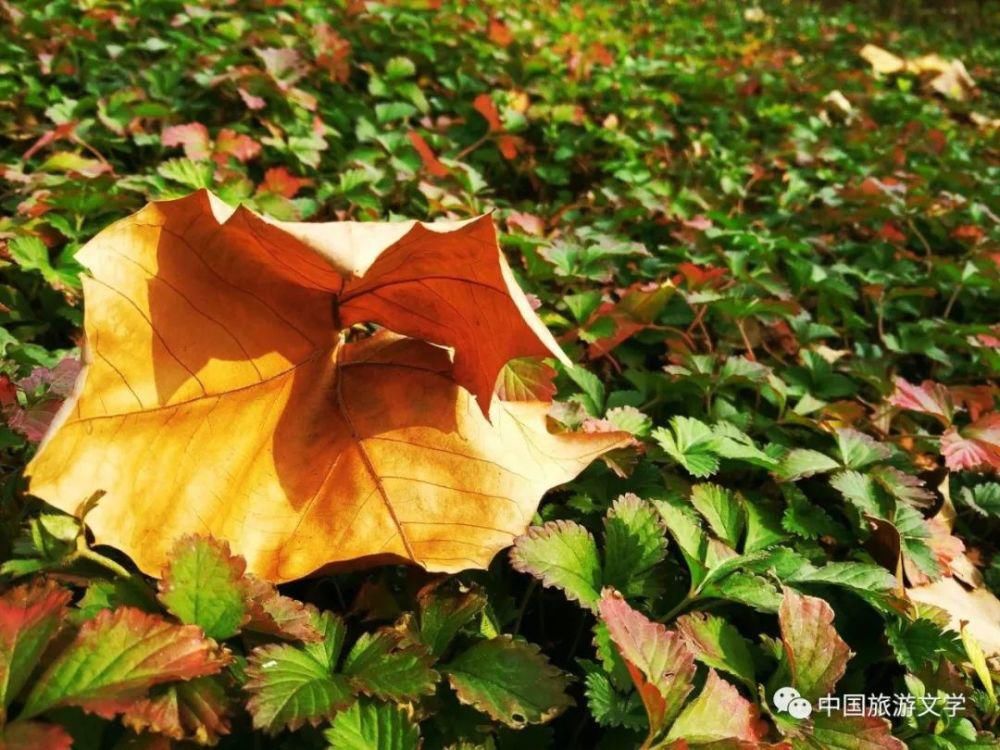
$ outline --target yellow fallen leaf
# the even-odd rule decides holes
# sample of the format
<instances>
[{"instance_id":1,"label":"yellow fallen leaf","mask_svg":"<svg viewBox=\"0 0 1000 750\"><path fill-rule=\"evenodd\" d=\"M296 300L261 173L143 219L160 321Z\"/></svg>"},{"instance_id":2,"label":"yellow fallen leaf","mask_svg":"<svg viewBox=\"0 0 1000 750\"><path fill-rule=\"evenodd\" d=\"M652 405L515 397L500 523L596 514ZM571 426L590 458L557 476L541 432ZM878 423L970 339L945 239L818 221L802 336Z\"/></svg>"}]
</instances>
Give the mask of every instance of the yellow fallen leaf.
<instances>
[{"instance_id":1,"label":"yellow fallen leaf","mask_svg":"<svg viewBox=\"0 0 1000 750\"><path fill-rule=\"evenodd\" d=\"M76 256L91 274L85 278L85 366L73 394L28 469L31 492L67 512L77 512L81 499L100 489L107 493L86 518L98 542L118 546L149 574L159 572L176 537L189 533L212 534L247 559L249 571L273 581L292 580L339 561L410 561L437 572L484 566L526 528L544 491L573 477L598 455L629 440L623 433L551 434L546 427L547 402L502 402L491 397L501 368L514 357L562 353L517 286L500 252L491 219L427 226L415 222L311 224L268 222L247 209L231 209L205 190L176 201L154 203L102 232ZM363 321L389 328L355 342L345 337L347 328Z\"/></svg>"},{"instance_id":2,"label":"yellow fallen leaf","mask_svg":"<svg viewBox=\"0 0 1000 750\"><path fill-rule=\"evenodd\" d=\"M860 54L862 58L869 62L875 72L881 74L892 74L900 72L904 70L906 66L905 60L895 55L884 49L872 44L867 44L861 49Z\"/></svg>"},{"instance_id":3,"label":"yellow fallen leaf","mask_svg":"<svg viewBox=\"0 0 1000 750\"><path fill-rule=\"evenodd\" d=\"M944 577L935 582L906 590L911 600L938 607L947 612L954 630L961 631L961 625L965 622L969 633L974 637L988 657L1000 654L1000 600L988 590L984 588L967 589L952 577Z\"/></svg>"},{"instance_id":4,"label":"yellow fallen leaf","mask_svg":"<svg viewBox=\"0 0 1000 750\"><path fill-rule=\"evenodd\" d=\"M860 56L870 64L874 72L884 75L890 75L904 72L919 76L927 76L934 74L927 84L932 90L947 98L963 101L975 87L975 82L960 59L946 59L936 53L932 53L909 59L903 58L875 45L867 44L860 50Z\"/></svg>"}]
</instances>

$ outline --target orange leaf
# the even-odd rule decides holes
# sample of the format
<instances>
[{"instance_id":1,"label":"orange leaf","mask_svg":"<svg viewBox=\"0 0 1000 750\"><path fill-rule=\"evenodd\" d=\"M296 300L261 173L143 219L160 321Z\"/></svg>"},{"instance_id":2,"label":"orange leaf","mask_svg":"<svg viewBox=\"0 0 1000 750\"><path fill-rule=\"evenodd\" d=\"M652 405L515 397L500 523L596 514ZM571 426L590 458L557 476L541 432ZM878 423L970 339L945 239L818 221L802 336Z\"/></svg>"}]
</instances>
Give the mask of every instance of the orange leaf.
<instances>
[{"instance_id":1,"label":"orange leaf","mask_svg":"<svg viewBox=\"0 0 1000 750\"><path fill-rule=\"evenodd\" d=\"M433 176L438 177L444 177L449 174L448 170L438 159L431 148L420 134L411 130L408 134L408 138L420 157L426 170Z\"/></svg>"},{"instance_id":2,"label":"orange leaf","mask_svg":"<svg viewBox=\"0 0 1000 750\"><path fill-rule=\"evenodd\" d=\"M76 256L86 266L86 364L77 388L29 468L32 493L71 513L97 488L108 492L86 518L98 541L120 547L148 573L160 571L175 538L186 533L212 534L247 559L249 571L275 582L300 577L338 560L409 561L438 572L484 566L527 527L543 492L574 477L596 456L629 440L622 433L552 434L546 429L547 402L505 402L492 398L499 372L511 358L544 355L565 357L512 278L489 217L427 226L415 222L302 224L266 221L244 207L233 211L204 190L181 200L152 204L99 234ZM353 343L337 332L366 321L390 329Z\"/></svg>"},{"instance_id":3,"label":"orange leaf","mask_svg":"<svg viewBox=\"0 0 1000 750\"><path fill-rule=\"evenodd\" d=\"M490 95L484 93L477 96L473 103L473 107L485 118L489 126L490 133L500 131L504 128L495 105Z\"/></svg>"},{"instance_id":4,"label":"orange leaf","mask_svg":"<svg viewBox=\"0 0 1000 750\"><path fill-rule=\"evenodd\" d=\"M312 180L305 178L300 178L293 175L283 166L267 169L263 181L258 188L257 193L268 192L290 199L294 197L303 187L312 185Z\"/></svg>"}]
</instances>

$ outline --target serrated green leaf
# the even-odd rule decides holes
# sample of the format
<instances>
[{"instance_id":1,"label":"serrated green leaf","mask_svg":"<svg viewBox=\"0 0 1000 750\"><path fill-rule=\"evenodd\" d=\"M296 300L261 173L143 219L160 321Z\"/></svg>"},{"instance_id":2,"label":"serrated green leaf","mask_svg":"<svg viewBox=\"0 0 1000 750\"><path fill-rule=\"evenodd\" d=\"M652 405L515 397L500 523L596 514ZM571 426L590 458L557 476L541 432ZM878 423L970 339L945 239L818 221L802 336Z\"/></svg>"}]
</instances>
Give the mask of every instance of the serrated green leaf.
<instances>
[{"instance_id":1,"label":"serrated green leaf","mask_svg":"<svg viewBox=\"0 0 1000 750\"><path fill-rule=\"evenodd\" d=\"M619 691L625 691L632 683L631 676L618 648L614 644L606 624L599 620L595 623L593 630L593 643L596 653L604 672L610 676L613 683Z\"/></svg>"},{"instance_id":2,"label":"serrated green leaf","mask_svg":"<svg viewBox=\"0 0 1000 750\"><path fill-rule=\"evenodd\" d=\"M928 619L919 618L910 622L898 618L890 623L886 629L887 639L898 661L911 672L918 672L929 666L936 670L940 658L961 658L961 643L952 631L946 630Z\"/></svg>"},{"instance_id":3,"label":"serrated green leaf","mask_svg":"<svg viewBox=\"0 0 1000 750\"><path fill-rule=\"evenodd\" d=\"M987 482L971 488L962 488L959 496L964 503L981 515L996 517L1000 517L1000 483L994 482Z\"/></svg>"},{"instance_id":4,"label":"serrated green leaf","mask_svg":"<svg viewBox=\"0 0 1000 750\"><path fill-rule=\"evenodd\" d=\"M865 434L849 428L843 428L836 431L837 443L843 466L849 469L859 469L873 463L887 459L891 453L888 447L882 444Z\"/></svg>"},{"instance_id":5,"label":"serrated green leaf","mask_svg":"<svg viewBox=\"0 0 1000 750\"><path fill-rule=\"evenodd\" d=\"M828 472L839 468L838 462L825 454L815 450L795 448L789 451L780 459L776 472L777 477L783 481L796 481L816 474Z\"/></svg>"},{"instance_id":6,"label":"serrated green leaf","mask_svg":"<svg viewBox=\"0 0 1000 750\"><path fill-rule=\"evenodd\" d=\"M708 598L719 598L744 604L760 611L772 613L777 611L782 601L781 594L773 583L763 576L749 573L734 572L727 575L722 579L706 585L701 592L702 596Z\"/></svg>"},{"instance_id":7,"label":"serrated green leaf","mask_svg":"<svg viewBox=\"0 0 1000 750\"><path fill-rule=\"evenodd\" d=\"M630 493L617 498L605 519L605 543L603 577L604 584L612 586L628 595L652 596L659 590L658 583L653 575L653 568L665 558L667 545L665 533L658 514L653 505Z\"/></svg>"},{"instance_id":8,"label":"serrated green leaf","mask_svg":"<svg viewBox=\"0 0 1000 750\"><path fill-rule=\"evenodd\" d=\"M875 485L870 476L856 471L841 471L831 477L830 484L861 512L884 519L888 511L887 504L879 494Z\"/></svg>"},{"instance_id":9,"label":"serrated green leaf","mask_svg":"<svg viewBox=\"0 0 1000 750\"><path fill-rule=\"evenodd\" d=\"M693 485L691 492L691 503L700 512L716 535L734 549L739 546L745 523L745 511L741 499L721 486L709 482Z\"/></svg>"},{"instance_id":10,"label":"serrated green leaf","mask_svg":"<svg viewBox=\"0 0 1000 750\"><path fill-rule=\"evenodd\" d=\"M721 617L701 612L696 612L681 616L677 621L677 628L698 660L710 667L727 672L738 678L752 691L756 690L755 670L747 642L735 627Z\"/></svg>"},{"instance_id":11,"label":"serrated green leaf","mask_svg":"<svg viewBox=\"0 0 1000 750\"><path fill-rule=\"evenodd\" d=\"M461 702L479 709L495 720L515 728L529 724L549 721L573 703L572 699L565 693L568 682L562 672L551 665L536 645L515 639L507 634L492 639L481 641L459 655L444 667L451 685Z\"/></svg>"},{"instance_id":12,"label":"serrated green leaf","mask_svg":"<svg viewBox=\"0 0 1000 750\"><path fill-rule=\"evenodd\" d=\"M599 417L603 413L605 404L605 389L602 381L593 374L581 366L575 365L563 367L563 370L583 392L586 398L583 404L591 416Z\"/></svg>"},{"instance_id":13,"label":"serrated green leaf","mask_svg":"<svg viewBox=\"0 0 1000 750\"><path fill-rule=\"evenodd\" d=\"M246 707L253 718L253 725L272 734L284 728L295 729L306 723L315 725L332 716L335 711L350 704L354 698L347 678L333 673L347 630L339 618L329 613L315 616L317 629L324 635L322 642L303 645L275 644L258 647L251 653L246 671L248 678L245 688L251 695Z\"/></svg>"},{"instance_id":14,"label":"serrated green leaf","mask_svg":"<svg viewBox=\"0 0 1000 750\"><path fill-rule=\"evenodd\" d=\"M194 161L184 158L176 158L161 163L157 168L157 172L164 177L194 190L211 187L214 180L215 165L209 161Z\"/></svg>"},{"instance_id":15,"label":"serrated green leaf","mask_svg":"<svg viewBox=\"0 0 1000 750\"><path fill-rule=\"evenodd\" d=\"M699 585L707 573L708 538L695 511L688 505L675 498L653 500L654 506L661 515L669 532L681 550L691 574L692 586Z\"/></svg>"},{"instance_id":16,"label":"serrated green leaf","mask_svg":"<svg viewBox=\"0 0 1000 750\"><path fill-rule=\"evenodd\" d=\"M419 615L419 638L427 647L433 657L440 658L460 629L469 622L483 609L487 600L485 594L476 588L454 587L444 583L427 587L418 593Z\"/></svg>"},{"instance_id":17,"label":"serrated green leaf","mask_svg":"<svg viewBox=\"0 0 1000 750\"><path fill-rule=\"evenodd\" d=\"M786 579L790 583L829 584L847 588L869 599L887 595L895 589L897 584L895 577L885 569L873 564L857 562L833 562L820 567L804 566Z\"/></svg>"},{"instance_id":18,"label":"serrated green leaf","mask_svg":"<svg viewBox=\"0 0 1000 750\"><path fill-rule=\"evenodd\" d=\"M671 429L659 428L652 432L652 436L669 455L695 477L706 478L715 473L719 467L719 460L714 447L714 435L710 427L697 419L677 415L671 421Z\"/></svg>"},{"instance_id":19,"label":"serrated green leaf","mask_svg":"<svg viewBox=\"0 0 1000 750\"><path fill-rule=\"evenodd\" d=\"M775 469L778 465L778 460L756 446L750 437L729 422L720 422L713 427L713 437L712 446L717 455L724 458L744 461L768 469Z\"/></svg>"},{"instance_id":20,"label":"serrated green leaf","mask_svg":"<svg viewBox=\"0 0 1000 750\"><path fill-rule=\"evenodd\" d=\"M247 600L243 577L246 567L245 559L231 555L228 543L200 536L184 536L175 543L160 582L159 598L169 611L184 623L198 625L208 636L218 640L224 640L236 634L249 617Z\"/></svg>"},{"instance_id":21,"label":"serrated green leaf","mask_svg":"<svg viewBox=\"0 0 1000 750\"><path fill-rule=\"evenodd\" d=\"M545 586L559 588L571 599L593 608L598 600L602 582L600 560L596 542L588 530L576 523L561 520L548 523L540 527L530 527L526 533L516 538L511 553L511 563L516 570L536 576Z\"/></svg>"},{"instance_id":22,"label":"serrated green leaf","mask_svg":"<svg viewBox=\"0 0 1000 750\"><path fill-rule=\"evenodd\" d=\"M788 535L782 527L780 515L772 505L743 498L744 508L746 512L746 531L743 546L744 552L749 553L766 549L778 543L788 539Z\"/></svg>"},{"instance_id":23,"label":"serrated green leaf","mask_svg":"<svg viewBox=\"0 0 1000 750\"><path fill-rule=\"evenodd\" d=\"M782 526L788 531L806 539L817 539L823 536L828 536L838 540L847 538L847 533L845 528L834 520L823 508L809 501L803 493L797 491L787 495L788 503L782 519Z\"/></svg>"},{"instance_id":24,"label":"serrated green leaf","mask_svg":"<svg viewBox=\"0 0 1000 750\"><path fill-rule=\"evenodd\" d=\"M121 606L130 606L152 612L159 612L159 607L152 589L147 587L141 582L131 579L118 578L113 580L98 580L92 581L70 615L73 621L78 624L93 618L99 611L116 609Z\"/></svg>"},{"instance_id":25,"label":"serrated green leaf","mask_svg":"<svg viewBox=\"0 0 1000 750\"><path fill-rule=\"evenodd\" d=\"M370 695L399 701L413 699L433 692L439 676L430 666L432 658L427 650L420 644L404 644L401 633L390 630L382 630L375 633L362 633L344 660L342 672L358 690Z\"/></svg>"},{"instance_id":26,"label":"serrated green leaf","mask_svg":"<svg viewBox=\"0 0 1000 750\"><path fill-rule=\"evenodd\" d=\"M420 746L420 729L409 717L403 708L389 704L361 699L346 709L338 712L324 735L333 750L417 750Z\"/></svg>"},{"instance_id":27,"label":"serrated green leaf","mask_svg":"<svg viewBox=\"0 0 1000 750\"><path fill-rule=\"evenodd\" d=\"M644 437L649 435L652 424L651 418L634 407L627 405L608 409L605 418L614 428L631 434L638 437Z\"/></svg>"},{"instance_id":28,"label":"serrated green leaf","mask_svg":"<svg viewBox=\"0 0 1000 750\"><path fill-rule=\"evenodd\" d=\"M902 554L909 560L925 575L934 581L941 576L941 570L935 553L928 543L931 535L926 521L920 512L909 506L900 504L896 509L892 522L899 535Z\"/></svg>"},{"instance_id":29,"label":"serrated green leaf","mask_svg":"<svg viewBox=\"0 0 1000 750\"><path fill-rule=\"evenodd\" d=\"M641 729L647 724L643 713L643 708L637 693L623 694L616 689L609 675L604 672L595 664L590 667L583 663L585 674L585 693L589 711L599 725L607 727L625 727L633 729Z\"/></svg>"}]
</instances>

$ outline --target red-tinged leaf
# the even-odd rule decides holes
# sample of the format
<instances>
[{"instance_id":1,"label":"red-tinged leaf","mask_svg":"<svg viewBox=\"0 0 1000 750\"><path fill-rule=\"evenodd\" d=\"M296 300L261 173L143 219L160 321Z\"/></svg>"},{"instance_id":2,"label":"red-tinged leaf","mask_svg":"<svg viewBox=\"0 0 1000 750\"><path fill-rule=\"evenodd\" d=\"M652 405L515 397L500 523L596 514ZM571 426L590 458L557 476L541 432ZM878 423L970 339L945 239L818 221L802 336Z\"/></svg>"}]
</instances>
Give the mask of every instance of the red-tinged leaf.
<instances>
[{"instance_id":1,"label":"red-tinged leaf","mask_svg":"<svg viewBox=\"0 0 1000 750\"><path fill-rule=\"evenodd\" d=\"M266 106L266 100L249 92L244 88L240 87L238 90L238 94L249 109L254 111L262 109Z\"/></svg>"},{"instance_id":2,"label":"red-tinged leaf","mask_svg":"<svg viewBox=\"0 0 1000 750\"><path fill-rule=\"evenodd\" d=\"M726 268L708 265L704 266L699 266L689 262L681 262L676 269L681 273L689 288L696 290L706 286L712 288L719 286L723 281L728 272Z\"/></svg>"},{"instance_id":3,"label":"red-tinged leaf","mask_svg":"<svg viewBox=\"0 0 1000 750\"><path fill-rule=\"evenodd\" d=\"M611 637L624 659L649 716L651 735L657 734L674 720L691 690L695 669L694 656L678 633L668 630L661 624L653 622L635 610L616 591L605 589L599 604L600 617L606 623Z\"/></svg>"},{"instance_id":4,"label":"red-tinged leaf","mask_svg":"<svg viewBox=\"0 0 1000 750\"><path fill-rule=\"evenodd\" d=\"M490 132L498 132L503 130L503 125L496 107L490 95L484 93L477 96L473 102L473 106L480 115L487 121Z\"/></svg>"},{"instance_id":5,"label":"red-tinged leaf","mask_svg":"<svg viewBox=\"0 0 1000 750\"><path fill-rule=\"evenodd\" d=\"M892 222L885 221L880 229L877 236L881 239L893 244L901 245L905 244L907 239L906 235L897 228Z\"/></svg>"},{"instance_id":6,"label":"red-tinged leaf","mask_svg":"<svg viewBox=\"0 0 1000 750\"><path fill-rule=\"evenodd\" d=\"M59 725L40 722L18 720L0 729L0 750L71 750L74 742L70 734Z\"/></svg>"},{"instance_id":7,"label":"red-tinged leaf","mask_svg":"<svg viewBox=\"0 0 1000 750\"><path fill-rule=\"evenodd\" d=\"M667 736L668 740L682 738L697 746L728 740L755 742L763 736L758 710L755 705L741 695L735 687L719 677L714 669L709 669L708 676L704 687L697 697L686 706L671 727Z\"/></svg>"},{"instance_id":8,"label":"red-tinged leaf","mask_svg":"<svg viewBox=\"0 0 1000 750\"><path fill-rule=\"evenodd\" d=\"M607 318L613 323L614 329L610 335L597 339L590 344L587 355L593 359L603 356L633 335L651 325L670 299L676 288L669 282L661 284L653 283L633 285L616 304L605 304L596 312L588 326Z\"/></svg>"},{"instance_id":9,"label":"red-tinged leaf","mask_svg":"<svg viewBox=\"0 0 1000 750\"><path fill-rule=\"evenodd\" d=\"M27 393L36 393L41 387L47 387L45 393L65 399L72 392L82 368L80 360L74 357L65 357L54 368L35 367L28 376L18 381L18 386Z\"/></svg>"},{"instance_id":10,"label":"red-tinged leaf","mask_svg":"<svg viewBox=\"0 0 1000 750\"><path fill-rule=\"evenodd\" d=\"M17 400L17 389L14 383L8 375L4 374L0 374L0 408L6 408L16 404Z\"/></svg>"},{"instance_id":11,"label":"red-tinged leaf","mask_svg":"<svg viewBox=\"0 0 1000 750\"><path fill-rule=\"evenodd\" d=\"M614 56L607 47L599 42L596 42L590 46L588 57L595 63L607 67L614 65Z\"/></svg>"},{"instance_id":12,"label":"red-tinged leaf","mask_svg":"<svg viewBox=\"0 0 1000 750\"><path fill-rule=\"evenodd\" d=\"M951 394L946 386L927 379L919 386L910 383L902 378L898 377L894 379L895 389L888 402L894 406L905 409L935 416L948 426L951 422L954 414L954 407Z\"/></svg>"},{"instance_id":13,"label":"red-tinged leaf","mask_svg":"<svg viewBox=\"0 0 1000 750\"><path fill-rule=\"evenodd\" d=\"M853 716L847 717L834 714L816 713L813 717L813 725L809 742L793 740L793 747L812 750L818 746L826 750L906 750L906 744L891 735L891 723L886 719L872 716L857 717Z\"/></svg>"},{"instance_id":14,"label":"red-tinged leaf","mask_svg":"<svg viewBox=\"0 0 1000 750\"><path fill-rule=\"evenodd\" d=\"M167 127L162 133L161 138L162 144L166 147L174 147L179 146L183 147L186 157L193 160L207 159L211 154L212 146L208 130L202 123L191 123Z\"/></svg>"},{"instance_id":15,"label":"red-tinged leaf","mask_svg":"<svg viewBox=\"0 0 1000 750\"><path fill-rule=\"evenodd\" d=\"M310 643L322 640L322 634L314 625L315 610L297 600L281 595L273 585L248 573L246 577L249 618L243 629L278 637Z\"/></svg>"},{"instance_id":16,"label":"red-tinged leaf","mask_svg":"<svg viewBox=\"0 0 1000 750\"><path fill-rule=\"evenodd\" d=\"M991 412L961 430L951 426L941 437L940 448L947 467L953 471L966 470L1000 470L1000 412Z\"/></svg>"},{"instance_id":17,"label":"red-tinged leaf","mask_svg":"<svg viewBox=\"0 0 1000 750\"><path fill-rule=\"evenodd\" d=\"M77 122L71 121L58 125L38 138L34 144L22 155L22 160L27 161L33 157L38 151L52 143L69 137L74 134Z\"/></svg>"},{"instance_id":18,"label":"red-tinged leaf","mask_svg":"<svg viewBox=\"0 0 1000 750\"><path fill-rule=\"evenodd\" d=\"M155 696L139 700L125 711L122 717L123 723L138 733L146 731L164 735L175 740L190 740L202 745L214 745L221 736L230 733L229 702L224 686L213 677L204 677L167 686Z\"/></svg>"},{"instance_id":19,"label":"red-tinged leaf","mask_svg":"<svg viewBox=\"0 0 1000 750\"><path fill-rule=\"evenodd\" d=\"M554 369L538 358L527 357L514 359L507 363L501 372L497 383L496 396L505 401L551 401L557 391L554 382L556 374Z\"/></svg>"},{"instance_id":20,"label":"red-tinged leaf","mask_svg":"<svg viewBox=\"0 0 1000 750\"><path fill-rule=\"evenodd\" d=\"M545 221L540 217L536 215L528 213L513 211L507 216L506 221L508 228L517 228L527 234L535 236L543 236L545 233Z\"/></svg>"},{"instance_id":21,"label":"red-tinged leaf","mask_svg":"<svg viewBox=\"0 0 1000 750\"><path fill-rule=\"evenodd\" d=\"M104 610L82 625L75 638L62 652L37 681L27 697L21 716L27 719L57 706L74 705L107 718L125 709L129 703L145 695L146 690L155 685L178 680L185 680L217 673L228 663L228 656L196 626L177 625L161 617L130 607L124 607L114 611Z\"/></svg>"},{"instance_id":22,"label":"red-tinged leaf","mask_svg":"<svg viewBox=\"0 0 1000 750\"><path fill-rule=\"evenodd\" d=\"M38 443L43 440L52 422L62 405L62 400L44 398L25 409L15 405L6 416L8 426L25 437L32 443Z\"/></svg>"},{"instance_id":23,"label":"red-tinged leaf","mask_svg":"<svg viewBox=\"0 0 1000 750\"><path fill-rule=\"evenodd\" d=\"M297 177L291 174L284 166L268 169L265 173L264 179L258 188L257 193L268 192L292 199L302 188L313 184L312 179Z\"/></svg>"},{"instance_id":24,"label":"red-tinged leaf","mask_svg":"<svg viewBox=\"0 0 1000 750\"><path fill-rule=\"evenodd\" d=\"M425 140L420 134L415 131L409 131L408 137L412 145L420 157L425 168L430 175L437 177L444 177L449 174L448 170L439 160Z\"/></svg>"},{"instance_id":25,"label":"red-tinged leaf","mask_svg":"<svg viewBox=\"0 0 1000 750\"><path fill-rule=\"evenodd\" d=\"M315 27L313 35L313 46L317 49L316 62L317 66L329 72L331 78L340 83L346 83L350 76L350 58L352 50L352 45L327 24L323 23Z\"/></svg>"},{"instance_id":26,"label":"red-tinged leaf","mask_svg":"<svg viewBox=\"0 0 1000 750\"><path fill-rule=\"evenodd\" d=\"M955 386L950 388L952 397L956 404L961 404L969 413L971 419L976 422L982 414L993 410L997 388L992 385L979 385L977 386Z\"/></svg>"},{"instance_id":27,"label":"red-tinged leaf","mask_svg":"<svg viewBox=\"0 0 1000 750\"><path fill-rule=\"evenodd\" d=\"M36 666L45 648L58 630L66 614L71 592L49 581L36 580L30 584L19 586L9 590L0 597L0 713L15 698Z\"/></svg>"},{"instance_id":28,"label":"red-tinged leaf","mask_svg":"<svg viewBox=\"0 0 1000 750\"><path fill-rule=\"evenodd\" d=\"M831 692L846 670L846 665L852 654L846 643L838 635L833 625L834 613L829 604L822 599L800 594L792 589L785 587L783 601L779 610L779 619L782 639L791 674L793 685L805 699L812 700Z\"/></svg>"},{"instance_id":29,"label":"red-tinged leaf","mask_svg":"<svg viewBox=\"0 0 1000 750\"><path fill-rule=\"evenodd\" d=\"M216 160L225 163L225 156L231 156L244 163L256 157L261 151L261 144L245 134L238 133L225 127L219 133L215 141Z\"/></svg>"}]
</instances>

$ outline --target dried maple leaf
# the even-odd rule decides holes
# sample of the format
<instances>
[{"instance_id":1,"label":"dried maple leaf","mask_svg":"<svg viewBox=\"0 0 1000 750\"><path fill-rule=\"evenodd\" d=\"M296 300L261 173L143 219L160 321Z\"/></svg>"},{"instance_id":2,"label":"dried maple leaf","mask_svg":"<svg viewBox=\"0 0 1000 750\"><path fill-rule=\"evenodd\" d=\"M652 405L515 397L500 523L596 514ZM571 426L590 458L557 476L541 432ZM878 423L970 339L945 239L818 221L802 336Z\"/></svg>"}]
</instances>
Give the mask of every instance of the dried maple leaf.
<instances>
[{"instance_id":1,"label":"dried maple leaf","mask_svg":"<svg viewBox=\"0 0 1000 750\"><path fill-rule=\"evenodd\" d=\"M553 434L546 429L547 402L504 402L492 399L498 373L517 356L563 355L518 288L498 248L489 217L431 227L416 223L270 223L243 207L233 211L204 190L177 201L154 203L96 236L77 256L92 274L83 281L87 301L85 367L76 389L29 468L32 493L69 512L98 488L108 493L87 518L98 541L123 548L145 572L159 573L175 538L189 532L225 539L253 573L275 582L300 577L338 560L411 561L437 572L484 566L526 528L544 491L577 475L594 457L629 440L623 433ZM388 328L358 342L346 342L344 330L363 321Z\"/></svg>"}]
</instances>

